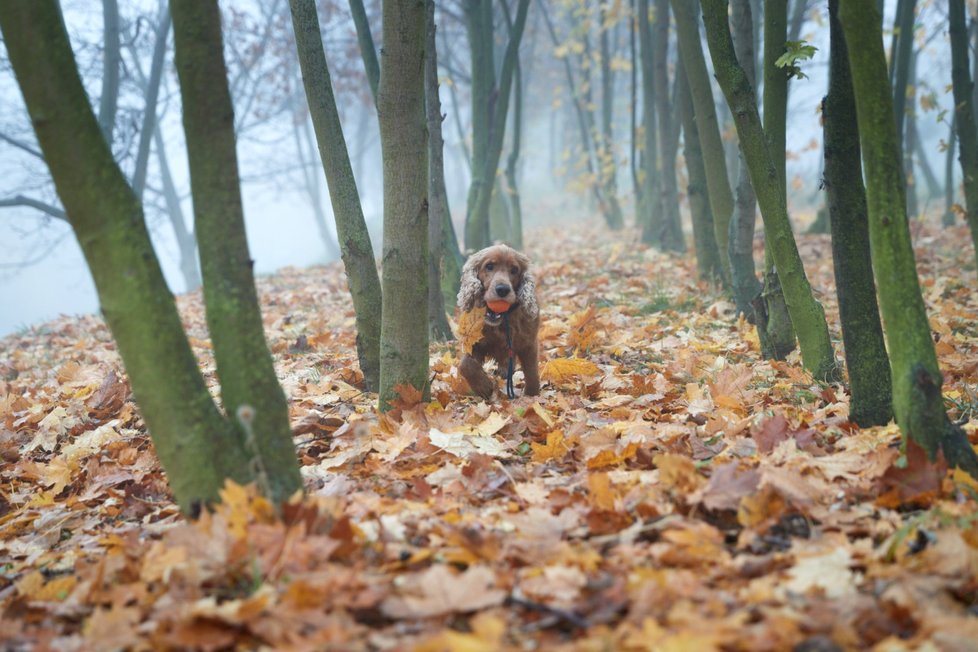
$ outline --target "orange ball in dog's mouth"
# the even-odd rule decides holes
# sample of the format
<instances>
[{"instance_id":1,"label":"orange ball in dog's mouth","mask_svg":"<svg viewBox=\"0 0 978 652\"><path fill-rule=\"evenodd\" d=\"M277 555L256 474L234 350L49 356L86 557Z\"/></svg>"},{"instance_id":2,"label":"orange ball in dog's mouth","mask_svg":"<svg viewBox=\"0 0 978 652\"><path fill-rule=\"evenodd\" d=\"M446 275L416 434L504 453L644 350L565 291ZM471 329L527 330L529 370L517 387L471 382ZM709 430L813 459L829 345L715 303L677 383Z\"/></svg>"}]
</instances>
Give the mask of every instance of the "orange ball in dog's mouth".
<instances>
[{"instance_id":1,"label":"orange ball in dog's mouth","mask_svg":"<svg viewBox=\"0 0 978 652\"><path fill-rule=\"evenodd\" d=\"M511 304L505 301L501 300L494 301L488 302L487 301L487 305L490 310L496 313L501 314L506 312L511 308Z\"/></svg>"}]
</instances>

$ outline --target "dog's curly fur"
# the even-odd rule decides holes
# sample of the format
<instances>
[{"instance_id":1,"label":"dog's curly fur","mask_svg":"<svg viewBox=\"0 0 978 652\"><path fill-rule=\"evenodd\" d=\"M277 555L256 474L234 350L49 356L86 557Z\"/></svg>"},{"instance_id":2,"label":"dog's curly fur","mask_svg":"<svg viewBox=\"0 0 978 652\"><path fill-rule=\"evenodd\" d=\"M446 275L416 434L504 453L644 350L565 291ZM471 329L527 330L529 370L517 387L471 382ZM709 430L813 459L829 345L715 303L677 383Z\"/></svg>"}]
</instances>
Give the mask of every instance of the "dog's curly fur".
<instances>
[{"instance_id":1,"label":"dog's curly fur","mask_svg":"<svg viewBox=\"0 0 978 652\"><path fill-rule=\"evenodd\" d=\"M460 290L456 301L462 312L485 306L487 310L482 337L473 347L471 354L466 354L460 364L460 370L474 392L487 400L491 398L497 385L483 370L483 363L488 357L496 360L500 373L505 373L508 367L509 353L502 316L487 308L487 302L504 301L511 305L507 312L512 338L512 349L524 373L524 395L539 395L538 346L539 313L533 274L529 271L530 261L525 255L505 245L496 245L484 249L470 256L462 270Z\"/></svg>"}]
</instances>

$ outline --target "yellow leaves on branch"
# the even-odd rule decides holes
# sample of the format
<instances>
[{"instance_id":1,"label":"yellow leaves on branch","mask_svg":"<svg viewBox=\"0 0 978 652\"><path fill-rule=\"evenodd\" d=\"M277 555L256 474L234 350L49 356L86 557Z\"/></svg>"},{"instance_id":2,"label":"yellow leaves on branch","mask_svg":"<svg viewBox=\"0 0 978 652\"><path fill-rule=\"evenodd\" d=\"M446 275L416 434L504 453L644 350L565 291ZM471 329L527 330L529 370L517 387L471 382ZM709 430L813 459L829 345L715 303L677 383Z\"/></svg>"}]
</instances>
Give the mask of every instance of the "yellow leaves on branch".
<instances>
[{"instance_id":1,"label":"yellow leaves on branch","mask_svg":"<svg viewBox=\"0 0 978 652\"><path fill-rule=\"evenodd\" d=\"M598 375L602 372L599 367L591 361L580 358L558 358L550 360L544 364L541 374L542 379L558 384L572 380L578 377L586 377Z\"/></svg>"},{"instance_id":2,"label":"yellow leaves on branch","mask_svg":"<svg viewBox=\"0 0 978 652\"><path fill-rule=\"evenodd\" d=\"M474 345L482 338L484 322L486 311L486 307L478 307L462 313L459 317L457 324L457 331L456 335L460 345L463 354L470 354Z\"/></svg>"}]
</instances>

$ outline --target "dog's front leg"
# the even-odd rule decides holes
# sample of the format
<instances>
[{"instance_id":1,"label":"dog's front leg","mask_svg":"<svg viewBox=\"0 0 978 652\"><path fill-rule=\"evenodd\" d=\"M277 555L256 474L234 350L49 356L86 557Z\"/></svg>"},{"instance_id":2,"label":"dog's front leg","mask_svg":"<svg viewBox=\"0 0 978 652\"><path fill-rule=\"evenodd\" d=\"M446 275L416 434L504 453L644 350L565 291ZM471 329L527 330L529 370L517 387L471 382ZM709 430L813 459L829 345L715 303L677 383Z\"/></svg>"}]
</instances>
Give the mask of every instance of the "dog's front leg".
<instances>
[{"instance_id":1,"label":"dog's front leg","mask_svg":"<svg viewBox=\"0 0 978 652\"><path fill-rule=\"evenodd\" d=\"M460 371L470 386L473 392L487 400L491 398L496 388L495 382L486 374L480 361L471 355L467 354L462 357L459 367Z\"/></svg>"},{"instance_id":2,"label":"dog's front leg","mask_svg":"<svg viewBox=\"0 0 978 652\"><path fill-rule=\"evenodd\" d=\"M540 385L538 363L538 359L539 355L537 343L535 340L525 348L516 352L524 373L525 384L524 388L523 395L528 396L535 396L540 394Z\"/></svg>"}]
</instances>

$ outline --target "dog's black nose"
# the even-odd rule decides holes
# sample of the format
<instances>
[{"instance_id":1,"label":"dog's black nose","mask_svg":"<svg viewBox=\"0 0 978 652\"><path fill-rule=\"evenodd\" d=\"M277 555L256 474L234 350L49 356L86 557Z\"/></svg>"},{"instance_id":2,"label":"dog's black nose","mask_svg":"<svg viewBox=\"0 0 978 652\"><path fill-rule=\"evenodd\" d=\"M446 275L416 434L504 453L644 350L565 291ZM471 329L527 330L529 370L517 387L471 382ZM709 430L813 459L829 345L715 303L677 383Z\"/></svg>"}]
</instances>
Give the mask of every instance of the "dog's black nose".
<instances>
[{"instance_id":1,"label":"dog's black nose","mask_svg":"<svg viewBox=\"0 0 978 652\"><path fill-rule=\"evenodd\" d=\"M504 284L497 284L495 287L495 291L498 297L502 298L508 295L511 290L511 286Z\"/></svg>"}]
</instances>

